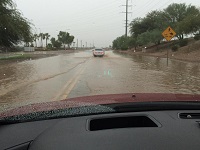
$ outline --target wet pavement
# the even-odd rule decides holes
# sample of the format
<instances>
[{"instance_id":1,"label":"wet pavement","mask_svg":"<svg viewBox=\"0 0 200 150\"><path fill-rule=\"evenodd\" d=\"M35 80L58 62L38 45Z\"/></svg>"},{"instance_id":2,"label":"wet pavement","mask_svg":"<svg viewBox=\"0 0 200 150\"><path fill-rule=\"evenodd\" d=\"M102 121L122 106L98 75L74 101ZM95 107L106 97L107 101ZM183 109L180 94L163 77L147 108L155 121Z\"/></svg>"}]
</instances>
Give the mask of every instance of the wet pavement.
<instances>
[{"instance_id":1,"label":"wet pavement","mask_svg":"<svg viewBox=\"0 0 200 150\"><path fill-rule=\"evenodd\" d=\"M0 111L4 111L13 108L29 104L52 101L56 101L68 98L93 95L108 94L131 93L173 93L196 94L200 94L200 63L192 63L174 60L170 60L168 68L166 65L166 59L162 58L143 56L132 56L116 54L111 51L107 51L105 57L101 58L94 58L91 50L67 54L62 54L57 56L39 59L6 64L0 64Z\"/></svg>"}]
</instances>

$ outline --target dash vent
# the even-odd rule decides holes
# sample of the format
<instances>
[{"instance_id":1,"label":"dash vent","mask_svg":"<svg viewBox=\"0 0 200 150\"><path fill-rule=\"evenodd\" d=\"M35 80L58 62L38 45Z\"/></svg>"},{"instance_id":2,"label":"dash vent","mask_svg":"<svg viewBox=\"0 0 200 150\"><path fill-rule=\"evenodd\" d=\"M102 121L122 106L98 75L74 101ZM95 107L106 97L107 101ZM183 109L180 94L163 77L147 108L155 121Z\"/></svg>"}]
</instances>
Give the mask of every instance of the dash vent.
<instances>
[{"instance_id":1,"label":"dash vent","mask_svg":"<svg viewBox=\"0 0 200 150\"><path fill-rule=\"evenodd\" d=\"M92 131L104 130L111 129L128 128L134 128L151 127L158 127L158 125L152 120L149 117L145 116L128 116L124 117L120 117L106 118L102 118L90 120L89 126L89 130Z\"/></svg>"},{"instance_id":2,"label":"dash vent","mask_svg":"<svg viewBox=\"0 0 200 150\"><path fill-rule=\"evenodd\" d=\"M179 116L181 119L200 119L200 113L180 113Z\"/></svg>"}]
</instances>

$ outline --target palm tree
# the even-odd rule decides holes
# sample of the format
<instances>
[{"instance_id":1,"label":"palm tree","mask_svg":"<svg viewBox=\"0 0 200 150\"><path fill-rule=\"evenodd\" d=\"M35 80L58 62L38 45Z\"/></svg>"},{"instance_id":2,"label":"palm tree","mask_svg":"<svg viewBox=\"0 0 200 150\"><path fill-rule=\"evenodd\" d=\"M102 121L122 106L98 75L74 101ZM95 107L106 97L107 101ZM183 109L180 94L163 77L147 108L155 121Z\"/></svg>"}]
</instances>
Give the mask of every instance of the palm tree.
<instances>
[{"instance_id":1,"label":"palm tree","mask_svg":"<svg viewBox=\"0 0 200 150\"><path fill-rule=\"evenodd\" d=\"M43 47L43 41L45 38L45 34L41 33L40 33L38 37L40 38L41 42L41 47Z\"/></svg>"},{"instance_id":2,"label":"palm tree","mask_svg":"<svg viewBox=\"0 0 200 150\"><path fill-rule=\"evenodd\" d=\"M37 47L37 42L38 36L39 35L35 34L33 36L35 43L35 47Z\"/></svg>"},{"instance_id":3,"label":"palm tree","mask_svg":"<svg viewBox=\"0 0 200 150\"><path fill-rule=\"evenodd\" d=\"M43 46L43 40L45 40L45 34L43 34L42 39L42 48Z\"/></svg>"},{"instance_id":4,"label":"palm tree","mask_svg":"<svg viewBox=\"0 0 200 150\"><path fill-rule=\"evenodd\" d=\"M43 33L40 33L38 36L39 40L40 38L40 46L38 47L43 47L41 45L44 45L42 43L42 39Z\"/></svg>"},{"instance_id":5,"label":"palm tree","mask_svg":"<svg viewBox=\"0 0 200 150\"><path fill-rule=\"evenodd\" d=\"M39 33L37 36L39 37L37 37L38 41L38 47L40 47L40 42L39 41L40 37Z\"/></svg>"},{"instance_id":6,"label":"palm tree","mask_svg":"<svg viewBox=\"0 0 200 150\"><path fill-rule=\"evenodd\" d=\"M47 41L49 40L50 36L48 33L43 34L45 35L46 43L46 48L47 46Z\"/></svg>"}]
</instances>

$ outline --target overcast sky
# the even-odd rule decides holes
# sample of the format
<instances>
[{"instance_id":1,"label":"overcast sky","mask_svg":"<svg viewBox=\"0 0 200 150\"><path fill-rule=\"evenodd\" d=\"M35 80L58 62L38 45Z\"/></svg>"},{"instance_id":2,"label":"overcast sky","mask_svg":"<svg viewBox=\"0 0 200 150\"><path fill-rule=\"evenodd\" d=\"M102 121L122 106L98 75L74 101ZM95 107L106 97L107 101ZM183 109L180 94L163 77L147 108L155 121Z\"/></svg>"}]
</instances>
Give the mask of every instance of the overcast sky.
<instances>
[{"instance_id":1,"label":"overcast sky","mask_svg":"<svg viewBox=\"0 0 200 150\"><path fill-rule=\"evenodd\" d=\"M125 14L121 13L126 9L121 5L125 5L126 0L14 0L17 5L17 7L23 14L27 18L32 22L35 26L34 32L38 33L40 32L45 33L49 33L53 37L57 37L58 31L66 31L70 33L75 36L75 42L78 40L83 42L83 45L85 45L87 41L88 46L94 42L96 47L103 47L111 45L113 40L117 37L125 34ZM161 10L167 6L172 3L183 3L195 5L199 7L200 5L200 0L134 0L129 0L129 4L133 6L129 8L129 12L133 13L129 15L129 22L138 17L143 17L149 12L153 10Z\"/></svg>"}]
</instances>

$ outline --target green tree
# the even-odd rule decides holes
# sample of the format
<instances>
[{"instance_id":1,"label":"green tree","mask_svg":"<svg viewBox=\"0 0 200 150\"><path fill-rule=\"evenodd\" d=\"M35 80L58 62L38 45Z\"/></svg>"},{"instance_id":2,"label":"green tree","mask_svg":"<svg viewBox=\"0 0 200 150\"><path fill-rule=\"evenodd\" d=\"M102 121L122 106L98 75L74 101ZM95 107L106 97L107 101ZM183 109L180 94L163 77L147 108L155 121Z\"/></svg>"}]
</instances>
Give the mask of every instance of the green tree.
<instances>
[{"instance_id":1,"label":"green tree","mask_svg":"<svg viewBox=\"0 0 200 150\"><path fill-rule=\"evenodd\" d=\"M135 51L138 45L138 42L136 37L128 37L128 44L129 48L135 48Z\"/></svg>"},{"instance_id":2,"label":"green tree","mask_svg":"<svg viewBox=\"0 0 200 150\"><path fill-rule=\"evenodd\" d=\"M46 45L47 49L52 49L53 45L49 43L48 43L47 47Z\"/></svg>"},{"instance_id":3,"label":"green tree","mask_svg":"<svg viewBox=\"0 0 200 150\"><path fill-rule=\"evenodd\" d=\"M64 49L66 49L66 45L68 41L69 36L70 36L68 32L60 31L58 37L58 41L61 42L64 47Z\"/></svg>"},{"instance_id":4,"label":"green tree","mask_svg":"<svg viewBox=\"0 0 200 150\"><path fill-rule=\"evenodd\" d=\"M191 13L186 16L188 17L186 17L181 21L177 23L177 28L178 32L180 32L187 35L188 34L195 34L199 32L200 30L200 14L199 10L195 8L194 9L192 12L195 14L191 14ZM196 12L194 12L195 10L196 9Z\"/></svg>"},{"instance_id":5,"label":"green tree","mask_svg":"<svg viewBox=\"0 0 200 150\"><path fill-rule=\"evenodd\" d=\"M163 11L153 11L149 13L145 16L147 17L141 18L137 18L132 21L130 25L130 32L132 35L133 36L137 37L139 35L148 31L151 31L156 29L163 30L167 27L167 24L166 19L163 15Z\"/></svg>"},{"instance_id":6,"label":"green tree","mask_svg":"<svg viewBox=\"0 0 200 150\"><path fill-rule=\"evenodd\" d=\"M180 4L174 3L172 4L171 4L164 10L165 16L168 20L168 22L172 25L170 26L175 26L176 23L182 21L187 15L187 7L185 3Z\"/></svg>"},{"instance_id":7,"label":"green tree","mask_svg":"<svg viewBox=\"0 0 200 150\"><path fill-rule=\"evenodd\" d=\"M156 45L160 44L160 43L163 38L162 34L161 36L162 31L158 29L155 29L149 32L150 42L156 44Z\"/></svg>"},{"instance_id":8,"label":"green tree","mask_svg":"<svg viewBox=\"0 0 200 150\"><path fill-rule=\"evenodd\" d=\"M113 49L122 50L127 50L129 47L129 37L127 37L123 35L123 36L116 38L113 42Z\"/></svg>"},{"instance_id":9,"label":"green tree","mask_svg":"<svg viewBox=\"0 0 200 150\"><path fill-rule=\"evenodd\" d=\"M168 24L168 21L164 15L164 12L163 11L159 11L155 10L157 11L153 11L149 13L148 13L145 19L147 20L146 23L148 24L152 24L150 29L149 27L148 30L145 31L151 31L157 29L162 31L167 28Z\"/></svg>"},{"instance_id":10,"label":"green tree","mask_svg":"<svg viewBox=\"0 0 200 150\"><path fill-rule=\"evenodd\" d=\"M54 44L56 40L53 36L50 40L53 46L54 47L55 47Z\"/></svg>"},{"instance_id":11,"label":"green tree","mask_svg":"<svg viewBox=\"0 0 200 150\"><path fill-rule=\"evenodd\" d=\"M24 18L21 14L16 8L16 7L15 3L11 0L1 0L0 3L0 41L0 45L10 47L23 41L26 42L27 42L29 38L30 40L32 35L31 32L31 26L30 22L28 22L26 18Z\"/></svg>"},{"instance_id":12,"label":"green tree","mask_svg":"<svg viewBox=\"0 0 200 150\"><path fill-rule=\"evenodd\" d=\"M74 36L69 36L67 42L69 50L70 48L70 47L72 43L74 40Z\"/></svg>"},{"instance_id":13,"label":"green tree","mask_svg":"<svg viewBox=\"0 0 200 150\"><path fill-rule=\"evenodd\" d=\"M34 37L32 36L26 36L28 37L24 37L24 42L26 47L32 46L33 45Z\"/></svg>"},{"instance_id":14,"label":"green tree","mask_svg":"<svg viewBox=\"0 0 200 150\"><path fill-rule=\"evenodd\" d=\"M58 41L61 42L64 47L65 50L66 48L66 43L70 49L70 46L72 43L74 39L74 36L70 36L70 34L68 32L60 31L58 37Z\"/></svg>"},{"instance_id":15,"label":"green tree","mask_svg":"<svg viewBox=\"0 0 200 150\"><path fill-rule=\"evenodd\" d=\"M164 10L165 14L165 17L168 18L169 25L173 28L174 28L177 34L177 36L179 40L183 39L185 34L190 34L190 33L195 31L199 29L199 22L197 22L200 12L199 14L199 9L194 6L190 5L186 5L185 3L180 4L174 3L170 5Z\"/></svg>"},{"instance_id":16,"label":"green tree","mask_svg":"<svg viewBox=\"0 0 200 150\"><path fill-rule=\"evenodd\" d=\"M145 45L151 42L150 38L150 34L148 30L147 32L145 32L141 34L138 36L137 41L140 46Z\"/></svg>"},{"instance_id":17,"label":"green tree","mask_svg":"<svg viewBox=\"0 0 200 150\"><path fill-rule=\"evenodd\" d=\"M130 32L132 35L133 36L137 37L139 35L147 31L148 29L148 25L143 22L143 18L137 18L133 20L130 24Z\"/></svg>"},{"instance_id":18,"label":"green tree","mask_svg":"<svg viewBox=\"0 0 200 150\"><path fill-rule=\"evenodd\" d=\"M168 27L169 26L171 26L175 31L179 40L184 39L184 35L192 34L197 35L200 31L200 11L197 7L190 5L172 3L174 4L170 4L167 8L162 11L153 11L149 13L143 18L137 18L132 21L130 25L130 32L132 35L132 37L136 37L139 45L144 45L150 43L152 43L159 44L160 42L163 38L161 35L162 31Z\"/></svg>"},{"instance_id":19,"label":"green tree","mask_svg":"<svg viewBox=\"0 0 200 150\"><path fill-rule=\"evenodd\" d=\"M58 48L60 48L62 45L62 43L54 38L51 38L51 42L53 47Z\"/></svg>"}]
</instances>

